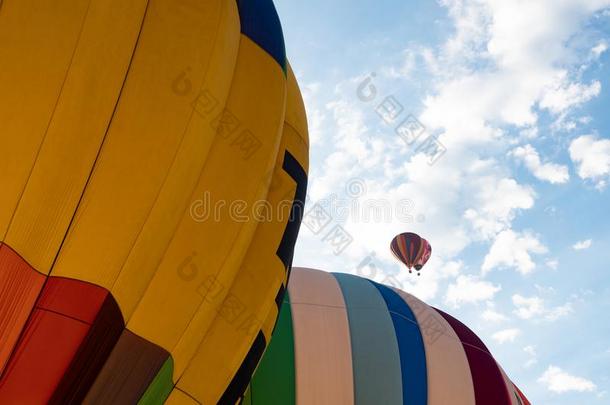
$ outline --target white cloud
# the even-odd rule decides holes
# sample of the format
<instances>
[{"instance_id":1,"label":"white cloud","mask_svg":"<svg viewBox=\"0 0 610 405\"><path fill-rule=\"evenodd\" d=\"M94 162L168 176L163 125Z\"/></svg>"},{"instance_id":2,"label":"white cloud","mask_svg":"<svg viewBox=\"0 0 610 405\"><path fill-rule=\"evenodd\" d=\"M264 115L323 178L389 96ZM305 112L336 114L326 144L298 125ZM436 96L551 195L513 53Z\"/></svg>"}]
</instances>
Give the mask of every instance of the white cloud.
<instances>
[{"instance_id":1,"label":"white cloud","mask_svg":"<svg viewBox=\"0 0 610 405\"><path fill-rule=\"evenodd\" d=\"M537 297L533 297L527 298L522 296L518 294L514 294L512 298L513 303L516 307L515 314L519 317L523 319L530 319L540 315L544 314L545 310L544 306L544 302L541 298Z\"/></svg>"},{"instance_id":2,"label":"white cloud","mask_svg":"<svg viewBox=\"0 0 610 405\"><path fill-rule=\"evenodd\" d=\"M537 381L544 384L548 391L560 394L568 392L591 392L596 390L597 386L591 381L585 378L572 375L564 371L560 368L552 365L551 364Z\"/></svg>"},{"instance_id":3,"label":"white cloud","mask_svg":"<svg viewBox=\"0 0 610 405\"><path fill-rule=\"evenodd\" d=\"M529 368L536 364L538 361L537 356L537 352L535 347L531 345L529 345L525 347L524 346L523 351L529 356L528 360L524 363L524 368Z\"/></svg>"},{"instance_id":4,"label":"white cloud","mask_svg":"<svg viewBox=\"0 0 610 405\"><path fill-rule=\"evenodd\" d=\"M508 320L507 316L497 311L492 307L488 307L481 315L484 320L488 322L496 323L500 323Z\"/></svg>"},{"instance_id":5,"label":"white cloud","mask_svg":"<svg viewBox=\"0 0 610 405\"><path fill-rule=\"evenodd\" d=\"M508 329L505 329L497 332L492 335L493 339L500 344L503 344L509 342L514 342L517 337L521 334L521 330L520 330L516 328L512 328Z\"/></svg>"},{"instance_id":6,"label":"white cloud","mask_svg":"<svg viewBox=\"0 0 610 405\"><path fill-rule=\"evenodd\" d=\"M489 176L482 176L472 180L477 188L473 191L475 199L474 202L477 208L470 208L465 211L464 218L468 220L478 235L484 239L492 238L500 232L510 227L510 224L519 210L530 209L534 204L535 193L531 188L518 184L514 179L508 178L501 178Z\"/></svg>"},{"instance_id":7,"label":"white cloud","mask_svg":"<svg viewBox=\"0 0 610 405\"><path fill-rule=\"evenodd\" d=\"M547 109L556 114L562 113L572 107L580 105L591 100L599 95L601 91L601 82L595 81L588 85L581 83L572 83L562 80L551 88L546 90L546 93L540 102L540 107Z\"/></svg>"},{"instance_id":8,"label":"white cloud","mask_svg":"<svg viewBox=\"0 0 610 405\"><path fill-rule=\"evenodd\" d=\"M593 135L584 135L573 140L569 148L570 156L577 168L577 172L580 177L585 180L590 180L594 182L599 189L604 188L607 182L607 179L610 174L610 139L600 139Z\"/></svg>"},{"instance_id":9,"label":"white cloud","mask_svg":"<svg viewBox=\"0 0 610 405\"><path fill-rule=\"evenodd\" d=\"M572 247L575 250L584 250L589 249L592 245L592 239L586 239L588 240L584 240L576 242Z\"/></svg>"},{"instance_id":10,"label":"white cloud","mask_svg":"<svg viewBox=\"0 0 610 405\"><path fill-rule=\"evenodd\" d=\"M545 253L549 250L539 241L537 237L528 232L519 233L512 230L507 230L500 233L495 240L484 260L482 267L483 274L487 273L496 268L501 267L512 268L522 274L527 274L532 272L537 267L532 258L532 254L541 254Z\"/></svg>"},{"instance_id":11,"label":"white cloud","mask_svg":"<svg viewBox=\"0 0 610 405\"><path fill-rule=\"evenodd\" d=\"M600 41L596 46L592 48L591 52L595 59L599 58L603 53L605 53L608 49L608 44L604 41Z\"/></svg>"},{"instance_id":12,"label":"white cloud","mask_svg":"<svg viewBox=\"0 0 610 405\"><path fill-rule=\"evenodd\" d=\"M496 293L500 291L501 287L480 279L475 276L467 275L459 275L454 283L450 284L445 295L445 302L457 308L466 303L475 303L492 299Z\"/></svg>"},{"instance_id":13,"label":"white cloud","mask_svg":"<svg viewBox=\"0 0 610 405\"><path fill-rule=\"evenodd\" d=\"M568 166L551 163L544 163L542 162L538 152L532 145L528 144L524 146L515 148L511 153L511 154L524 163L526 167L530 170L535 177L541 180L547 181L554 184L566 183L569 179Z\"/></svg>"},{"instance_id":14,"label":"white cloud","mask_svg":"<svg viewBox=\"0 0 610 405\"><path fill-rule=\"evenodd\" d=\"M356 89L364 77L349 78L340 83L315 83L304 90L313 135L310 198L314 202L343 192L347 178L367 179L367 199L385 199L395 208L401 200L409 199L413 203L410 221L358 221L352 214L340 219L334 215L332 225L341 224L355 239L343 255L335 256L321 234L315 235L304 228L298 243L296 263L340 271L352 271L373 251L384 273L397 274L404 287L425 299L433 298L450 284L445 300L455 305L486 300L476 295L493 296L499 287L483 280L461 275L460 253L474 241L495 241L483 264L487 272L497 267L513 267L525 274L535 269L534 255L545 253L546 248L533 233L512 231L513 221L522 211L532 209L536 200L536 191L513 176L503 157L516 145L509 142L519 133L530 142L541 135L538 131L538 116L541 101L546 97L549 106L569 114L585 93L594 94L594 83L581 83L570 39L579 32L581 23L602 6L601 1L585 0L585 5L569 0L556 4L550 0L505 2L497 0L443 0L455 26L455 33L441 47L427 48L412 43L395 67L380 68L375 84L378 94L375 100L367 102L359 100ZM423 64L434 78L419 87L424 93L422 105L409 107L407 112L416 113L426 127L426 136L433 134L447 147L447 153L431 167L423 153L415 153L417 145L407 146L375 112L377 106L387 95L383 89L400 87L387 85L401 76L419 74ZM406 229L421 233L433 243L434 255L419 278L401 270L389 254L387 246L391 237ZM553 181L562 182L562 170L541 158L538 174ZM469 299L455 287L464 284L483 283L484 288ZM406 105L414 95L396 93L398 100ZM552 91L561 92L561 96L546 95Z\"/></svg>"},{"instance_id":15,"label":"white cloud","mask_svg":"<svg viewBox=\"0 0 610 405\"><path fill-rule=\"evenodd\" d=\"M574 312L573 307L571 303L566 303L566 304L549 309L546 314L545 319L549 321L554 321L558 319L562 318Z\"/></svg>"},{"instance_id":16,"label":"white cloud","mask_svg":"<svg viewBox=\"0 0 610 405\"><path fill-rule=\"evenodd\" d=\"M534 346L529 345L525 347L524 346L523 351L531 356L535 356L537 355L536 350Z\"/></svg>"},{"instance_id":17,"label":"white cloud","mask_svg":"<svg viewBox=\"0 0 610 405\"><path fill-rule=\"evenodd\" d=\"M320 94L320 83L312 83L304 84L301 80L301 90L304 102L307 112L308 129L310 145L318 144L323 138L323 131L325 127L325 122L326 118L325 111L320 105L319 107L317 100Z\"/></svg>"},{"instance_id":18,"label":"white cloud","mask_svg":"<svg viewBox=\"0 0 610 405\"><path fill-rule=\"evenodd\" d=\"M579 29L582 23L595 12L610 4L609 0L569 0L558 2L551 0L530 1L468 0L444 0L456 25L456 33L446 44L444 49L437 57L441 63L451 67L437 95L426 100L426 111L422 118L433 127L444 128L462 139L487 140L492 132L490 124L499 123L527 126L535 124L538 119L535 109L538 105L555 113L564 112L589 100L599 94L600 86L599 82L581 83L567 68L573 60L574 50L566 47L566 43Z\"/></svg>"},{"instance_id":19,"label":"white cloud","mask_svg":"<svg viewBox=\"0 0 610 405\"><path fill-rule=\"evenodd\" d=\"M402 65L398 67L394 66L387 67L382 70L381 73L389 78L394 79L408 79L413 73L417 67L419 54L416 50L412 49L408 49L404 51L404 52Z\"/></svg>"},{"instance_id":20,"label":"white cloud","mask_svg":"<svg viewBox=\"0 0 610 405\"><path fill-rule=\"evenodd\" d=\"M545 301L540 297L535 296L529 297L525 297L519 294L512 295L512 301L515 307L514 314L522 319L529 320L539 320L554 321L570 314L573 312L573 305L569 302L557 307L547 308Z\"/></svg>"},{"instance_id":21,"label":"white cloud","mask_svg":"<svg viewBox=\"0 0 610 405\"><path fill-rule=\"evenodd\" d=\"M549 259L545 261L546 266L551 269L553 270L557 270L559 266L559 261L556 259Z\"/></svg>"}]
</instances>

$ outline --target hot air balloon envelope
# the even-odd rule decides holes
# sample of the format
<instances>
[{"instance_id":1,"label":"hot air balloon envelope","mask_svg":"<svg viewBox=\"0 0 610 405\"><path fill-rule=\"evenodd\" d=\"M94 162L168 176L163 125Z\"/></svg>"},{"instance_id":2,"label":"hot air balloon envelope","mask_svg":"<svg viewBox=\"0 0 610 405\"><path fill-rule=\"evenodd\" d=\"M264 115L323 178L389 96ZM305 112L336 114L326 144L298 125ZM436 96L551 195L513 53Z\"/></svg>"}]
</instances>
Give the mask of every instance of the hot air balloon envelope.
<instances>
[{"instance_id":1,"label":"hot air balloon envelope","mask_svg":"<svg viewBox=\"0 0 610 405\"><path fill-rule=\"evenodd\" d=\"M285 289L302 214L307 182L308 144L305 111L295 77L286 60L282 30L272 0L1 0L0 5L0 345L0 404L88 403L93 404L178 403L235 404L243 392L272 335ZM256 214L262 200L274 215L268 219ZM236 203L245 210L229 210Z\"/></svg>"},{"instance_id":2,"label":"hot air balloon envelope","mask_svg":"<svg viewBox=\"0 0 610 405\"><path fill-rule=\"evenodd\" d=\"M425 239L414 233L407 232L398 235L393 239L390 245L390 248L394 256L400 261L407 266L410 272L413 267L418 271L422 269L431 256L432 250L430 243Z\"/></svg>"}]
</instances>

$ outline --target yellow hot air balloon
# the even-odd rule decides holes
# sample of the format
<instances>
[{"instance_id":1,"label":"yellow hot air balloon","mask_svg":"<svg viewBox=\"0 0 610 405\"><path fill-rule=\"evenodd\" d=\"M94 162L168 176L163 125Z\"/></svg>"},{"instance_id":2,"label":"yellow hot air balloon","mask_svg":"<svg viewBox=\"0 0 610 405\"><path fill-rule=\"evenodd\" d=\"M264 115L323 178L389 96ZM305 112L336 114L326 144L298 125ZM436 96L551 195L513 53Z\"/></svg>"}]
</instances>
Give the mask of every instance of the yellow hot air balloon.
<instances>
[{"instance_id":1,"label":"yellow hot air balloon","mask_svg":"<svg viewBox=\"0 0 610 405\"><path fill-rule=\"evenodd\" d=\"M109 403L234 404L242 394L270 338L283 297L305 199L308 164L308 141L304 108L294 76L286 61L282 31L272 0L59 0L51 2L32 0L3 0L0 4L0 256L0 403Z\"/></svg>"}]
</instances>

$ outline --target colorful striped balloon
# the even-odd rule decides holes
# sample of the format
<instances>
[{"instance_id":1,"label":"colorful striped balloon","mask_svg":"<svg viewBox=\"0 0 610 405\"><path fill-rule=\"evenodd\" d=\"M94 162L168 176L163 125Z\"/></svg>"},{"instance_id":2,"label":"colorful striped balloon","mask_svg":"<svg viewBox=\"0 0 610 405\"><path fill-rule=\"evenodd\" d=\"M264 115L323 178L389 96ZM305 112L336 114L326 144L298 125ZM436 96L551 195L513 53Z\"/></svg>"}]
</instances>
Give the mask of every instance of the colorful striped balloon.
<instances>
[{"instance_id":1,"label":"colorful striped balloon","mask_svg":"<svg viewBox=\"0 0 610 405\"><path fill-rule=\"evenodd\" d=\"M422 241L421 254L416 261L414 267L417 271L421 270L426 263L427 263L431 256L432 252L432 248L430 244L426 239L422 238Z\"/></svg>"},{"instance_id":2,"label":"colorful striped balloon","mask_svg":"<svg viewBox=\"0 0 610 405\"><path fill-rule=\"evenodd\" d=\"M254 377L242 405L353 405L401 404L424 405L529 405L528 400L510 380L483 343L470 329L447 313L429 306L411 295L353 275L328 273L309 269L294 269L273 339Z\"/></svg>"},{"instance_id":3,"label":"colorful striped balloon","mask_svg":"<svg viewBox=\"0 0 610 405\"><path fill-rule=\"evenodd\" d=\"M414 268L419 272L430 258L432 251L430 243L425 239L414 233L407 232L397 235L391 242L390 247L391 251L396 258L407 266L410 273L412 268Z\"/></svg>"}]
</instances>

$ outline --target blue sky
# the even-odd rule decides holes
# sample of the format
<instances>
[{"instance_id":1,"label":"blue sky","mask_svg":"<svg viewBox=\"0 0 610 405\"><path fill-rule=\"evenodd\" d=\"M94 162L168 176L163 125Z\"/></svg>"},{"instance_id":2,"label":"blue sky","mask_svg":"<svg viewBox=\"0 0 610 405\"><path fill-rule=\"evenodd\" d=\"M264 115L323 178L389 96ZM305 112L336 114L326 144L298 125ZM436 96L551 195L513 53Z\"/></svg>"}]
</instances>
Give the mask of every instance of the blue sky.
<instances>
[{"instance_id":1,"label":"blue sky","mask_svg":"<svg viewBox=\"0 0 610 405\"><path fill-rule=\"evenodd\" d=\"M481 335L511 377L522 387L534 404L606 404L610 402L610 287L607 264L610 260L610 235L607 218L610 196L610 0L499 0L385 1L344 0L299 2L275 0L284 26L289 57L301 84L308 111L311 136L311 163L308 211L298 244L295 265L364 275L396 285L458 316ZM390 257L388 245L395 233L408 230L418 232L433 243L433 256L421 277L410 276Z\"/></svg>"}]
</instances>

